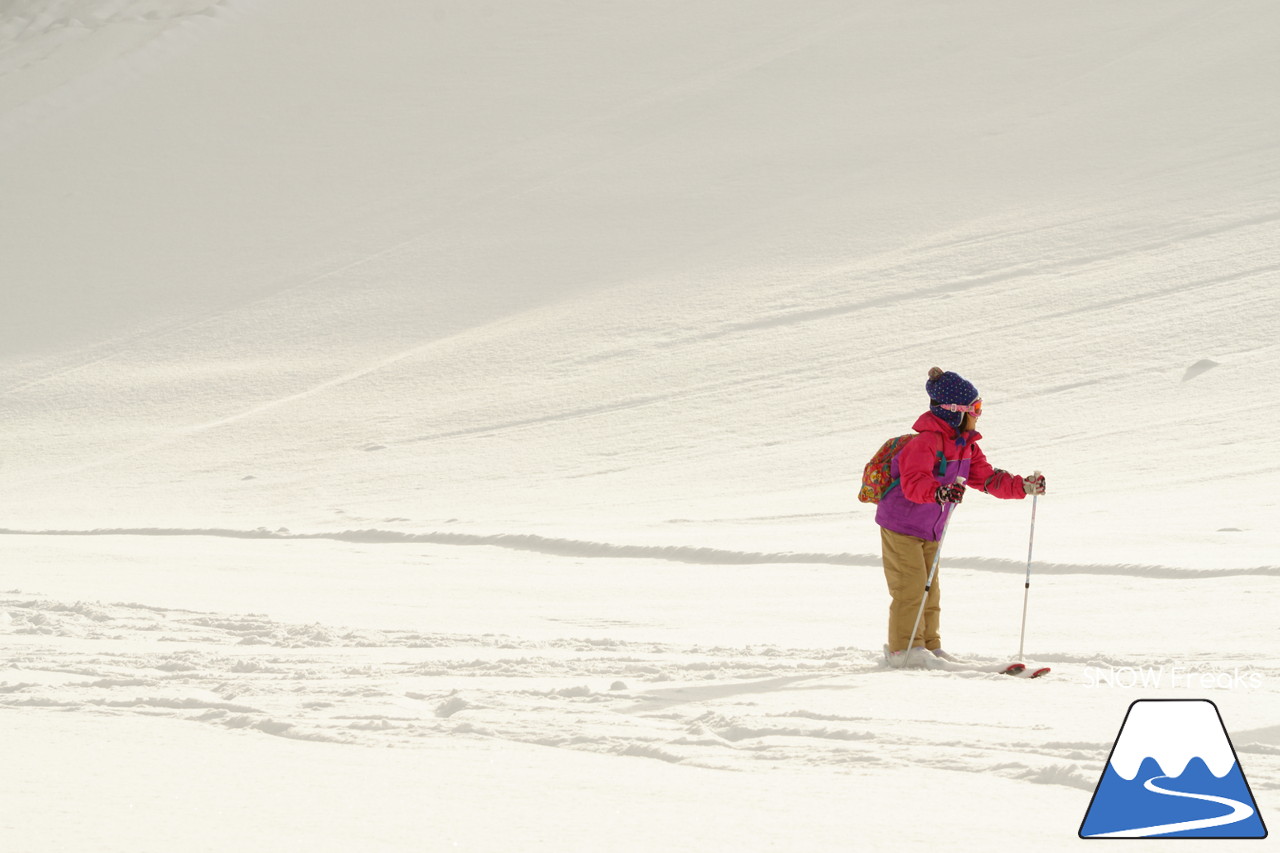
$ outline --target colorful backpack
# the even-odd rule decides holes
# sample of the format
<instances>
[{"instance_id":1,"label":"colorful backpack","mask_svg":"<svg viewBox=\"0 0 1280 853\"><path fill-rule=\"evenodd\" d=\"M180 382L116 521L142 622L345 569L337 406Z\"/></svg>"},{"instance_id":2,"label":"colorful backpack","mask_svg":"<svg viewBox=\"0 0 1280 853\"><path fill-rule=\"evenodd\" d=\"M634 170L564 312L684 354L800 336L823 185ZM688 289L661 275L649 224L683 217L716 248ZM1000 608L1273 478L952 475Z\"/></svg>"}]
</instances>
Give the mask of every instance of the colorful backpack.
<instances>
[{"instance_id":1,"label":"colorful backpack","mask_svg":"<svg viewBox=\"0 0 1280 853\"><path fill-rule=\"evenodd\" d=\"M917 436L915 432L891 438L885 442L864 467L861 487L858 496L859 501L866 503L878 503L888 491L897 481L892 479L891 464L894 457L910 440Z\"/></svg>"}]
</instances>

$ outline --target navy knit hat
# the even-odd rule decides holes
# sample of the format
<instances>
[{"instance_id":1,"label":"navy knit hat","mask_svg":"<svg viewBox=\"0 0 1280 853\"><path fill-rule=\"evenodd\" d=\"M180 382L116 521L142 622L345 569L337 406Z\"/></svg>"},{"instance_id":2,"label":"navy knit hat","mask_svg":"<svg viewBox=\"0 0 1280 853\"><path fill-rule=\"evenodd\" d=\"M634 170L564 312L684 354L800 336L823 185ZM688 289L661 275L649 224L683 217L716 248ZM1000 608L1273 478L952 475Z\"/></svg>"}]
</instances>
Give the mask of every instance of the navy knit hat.
<instances>
[{"instance_id":1,"label":"navy knit hat","mask_svg":"<svg viewBox=\"0 0 1280 853\"><path fill-rule=\"evenodd\" d=\"M952 427L958 429L961 425L964 413L943 409L937 404L946 404L969 405L979 398L979 394L975 386L954 372L945 372L934 366L929 372L929 379L926 383L926 389L931 401L930 411Z\"/></svg>"}]
</instances>

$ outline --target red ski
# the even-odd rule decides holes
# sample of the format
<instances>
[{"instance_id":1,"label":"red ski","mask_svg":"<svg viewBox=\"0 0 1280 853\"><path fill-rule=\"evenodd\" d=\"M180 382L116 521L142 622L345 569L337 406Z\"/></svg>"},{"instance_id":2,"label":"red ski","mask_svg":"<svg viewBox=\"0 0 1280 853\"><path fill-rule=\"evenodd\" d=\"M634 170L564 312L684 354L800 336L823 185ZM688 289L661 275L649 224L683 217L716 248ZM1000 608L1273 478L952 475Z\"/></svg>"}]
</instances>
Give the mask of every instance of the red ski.
<instances>
[{"instance_id":1,"label":"red ski","mask_svg":"<svg viewBox=\"0 0 1280 853\"><path fill-rule=\"evenodd\" d=\"M1013 663L1002 671L1006 674L1024 678L1038 678L1048 674L1051 670L1049 666L1039 667L1028 671L1026 665L1021 663Z\"/></svg>"}]
</instances>

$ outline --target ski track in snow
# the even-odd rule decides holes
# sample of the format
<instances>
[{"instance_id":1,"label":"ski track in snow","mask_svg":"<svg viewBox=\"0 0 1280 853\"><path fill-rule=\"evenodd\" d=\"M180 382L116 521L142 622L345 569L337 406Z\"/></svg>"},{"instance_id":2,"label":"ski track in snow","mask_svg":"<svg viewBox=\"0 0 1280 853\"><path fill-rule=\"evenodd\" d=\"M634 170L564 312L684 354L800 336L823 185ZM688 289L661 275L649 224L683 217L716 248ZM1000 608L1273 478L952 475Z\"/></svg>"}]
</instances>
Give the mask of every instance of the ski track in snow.
<instances>
[{"instance_id":1,"label":"ski track in snow","mask_svg":"<svg viewBox=\"0 0 1280 853\"><path fill-rule=\"evenodd\" d=\"M885 704L849 703L850 690L874 689L877 678L940 678L1008 681L1006 676L982 672L904 673L886 670L877 651L853 648L789 649L768 645L733 648L571 637L540 642L497 634L459 635L349 629L332 625L280 623L260 614L230 615L158 608L136 603L74 603L26 598L14 590L0 602L0 635L7 635L10 656L0 676L0 709L172 718L256 734L365 747L412 748L438 738L487 738L735 771L788 767L848 772L921 766L1092 790L1093 766L1108 744L1044 740L1037 723L943 721L918 726L886 709L883 715L855 713ZM1280 787L1280 769L1266 766L1276 758L1264 751L1254 756L1250 779L1260 787Z\"/></svg>"},{"instance_id":2,"label":"ski track in snow","mask_svg":"<svg viewBox=\"0 0 1280 853\"><path fill-rule=\"evenodd\" d=\"M25 598L15 591L0 601L0 631L11 651L0 677L0 709L173 718L251 733L369 747L413 748L436 738L488 738L728 770L824 768L838 773L922 766L1092 789L1091 766L1108 744L1045 741L1035 723L942 721L923 726L893 716L855 713L874 706L846 701L850 690L873 688L877 679L942 677L1006 681L1006 676L984 673L897 673L882 667L879 652L854 648L790 649L768 646L734 648L580 638L534 641L494 634L472 636L349 629L330 625L281 623L257 614L232 615L163 609L136 603L75 603ZM1267 784L1265 771L1254 762L1254 783Z\"/></svg>"}]
</instances>

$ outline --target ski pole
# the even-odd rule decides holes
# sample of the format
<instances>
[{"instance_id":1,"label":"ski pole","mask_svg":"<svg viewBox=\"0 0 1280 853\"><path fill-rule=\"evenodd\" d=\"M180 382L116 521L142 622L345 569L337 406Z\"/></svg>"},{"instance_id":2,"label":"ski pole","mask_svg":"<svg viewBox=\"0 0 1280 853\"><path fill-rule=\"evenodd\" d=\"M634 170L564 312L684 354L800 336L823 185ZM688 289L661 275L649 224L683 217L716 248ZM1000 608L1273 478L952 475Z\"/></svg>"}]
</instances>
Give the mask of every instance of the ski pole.
<instances>
[{"instance_id":1,"label":"ski pole","mask_svg":"<svg viewBox=\"0 0 1280 853\"><path fill-rule=\"evenodd\" d=\"M1028 551L1027 569L1024 587L1024 607L1023 611L1020 641L1017 659L1021 661L1023 656L1024 648L1026 622L1032 561L1032 553L1038 494L1033 494L1033 499L1029 542ZM1041 474L1037 470L1034 475L1037 480Z\"/></svg>"},{"instance_id":2,"label":"ski pole","mask_svg":"<svg viewBox=\"0 0 1280 853\"><path fill-rule=\"evenodd\" d=\"M947 504L946 516L931 570L927 579L923 597L910 635L909 635L904 655L909 656L918 630L931 588L935 579L939 565L941 552L953 510L956 504ZM907 662L904 656L903 664Z\"/></svg>"}]
</instances>

